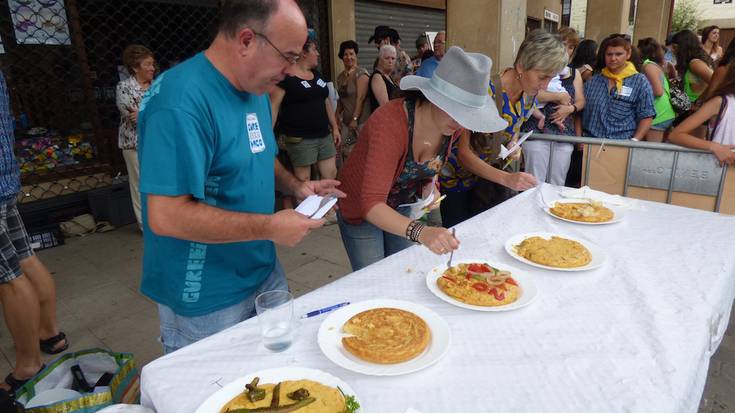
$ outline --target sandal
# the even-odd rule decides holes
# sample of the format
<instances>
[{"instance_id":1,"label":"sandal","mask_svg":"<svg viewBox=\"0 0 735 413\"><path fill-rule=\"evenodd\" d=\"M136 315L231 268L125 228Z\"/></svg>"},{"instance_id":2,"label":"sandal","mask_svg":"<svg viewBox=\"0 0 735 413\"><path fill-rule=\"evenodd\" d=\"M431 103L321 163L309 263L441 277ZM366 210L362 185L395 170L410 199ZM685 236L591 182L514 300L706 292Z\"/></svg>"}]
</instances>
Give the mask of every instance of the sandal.
<instances>
[{"instance_id":1,"label":"sandal","mask_svg":"<svg viewBox=\"0 0 735 413\"><path fill-rule=\"evenodd\" d=\"M52 355L58 354L64 351L69 348L69 343L66 339L65 333L61 332L55 336L45 339L40 340L40 348L44 353ZM62 341L64 341L64 345L60 347L54 348Z\"/></svg>"},{"instance_id":2,"label":"sandal","mask_svg":"<svg viewBox=\"0 0 735 413\"><path fill-rule=\"evenodd\" d=\"M13 376L12 372L5 377L4 381L10 388L8 392L9 394L14 396L16 392L28 382L32 378L36 375L27 379L18 379ZM40 373L47 365L43 364L36 374Z\"/></svg>"}]
</instances>

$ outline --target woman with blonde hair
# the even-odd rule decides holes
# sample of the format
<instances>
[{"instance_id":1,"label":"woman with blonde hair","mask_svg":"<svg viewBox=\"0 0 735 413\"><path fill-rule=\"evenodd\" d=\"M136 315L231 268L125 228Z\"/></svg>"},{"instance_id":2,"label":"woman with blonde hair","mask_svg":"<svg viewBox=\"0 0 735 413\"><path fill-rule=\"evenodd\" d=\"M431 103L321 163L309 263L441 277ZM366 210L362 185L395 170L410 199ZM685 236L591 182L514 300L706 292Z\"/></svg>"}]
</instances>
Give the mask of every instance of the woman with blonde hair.
<instances>
[{"instance_id":1,"label":"woman with blonde hair","mask_svg":"<svg viewBox=\"0 0 735 413\"><path fill-rule=\"evenodd\" d=\"M126 47L123 53L123 63L130 77L119 82L116 88L116 104L120 114L120 123L118 135L118 146L122 150L127 169L131 198L138 226L142 229L141 206L139 187L139 165L137 151L137 123L142 97L153 81L156 69L153 53L145 46L133 44Z\"/></svg>"},{"instance_id":2,"label":"woman with blonde hair","mask_svg":"<svg viewBox=\"0 0 735 413\"><path fill-rule=\"evenodd\" d=\"M556 135L581 136L581 119L577 114L584 109L585 103L583 80L579 71L567 64L559 74L552 79L546 90L540 91L538 96L539 108L547 119L543 126L538 124L534 119L530 119L523 127L524 131L532 130L540 133ZM525 170L535 176L537 180L548 182L554 185L564 185L570 168L573 149L573 144L567 143L534 140L526 142L523 146L525 161ZM566 51L567 56L571 59L579 42L579 36L574 29L566 27L559 30L558 35Z\"/></svg>"},{"instance_id":3,"label":"woman with blonde hair","mask_svg":"<svg viewBox=\"0 0 735 413\"><path fill-rule=\"evenodd\" d=\"M441 179L442 193L447 196L441 204L442 224L446 227L450 227L510 198L515 191L528 189L536 185L536 180L532 175L524 173L509 173L502 170L506 161L498 159L501 143L510 149L517 141L522 124L532 116L536 117L543 126L544 116L536 108L536 97L540 90L545 90L553 77L566 66L569 60L564 47L557 37L542 30L536 30L529 34L520 47L513 66L504 70L496 83L490 82L488 92L496 102L501 115L506 123L505 128L491 135L482 131L464 132L449 161L442 170ZM511 156L520 159L520 149Z\"/></svg>"}]
</instances>

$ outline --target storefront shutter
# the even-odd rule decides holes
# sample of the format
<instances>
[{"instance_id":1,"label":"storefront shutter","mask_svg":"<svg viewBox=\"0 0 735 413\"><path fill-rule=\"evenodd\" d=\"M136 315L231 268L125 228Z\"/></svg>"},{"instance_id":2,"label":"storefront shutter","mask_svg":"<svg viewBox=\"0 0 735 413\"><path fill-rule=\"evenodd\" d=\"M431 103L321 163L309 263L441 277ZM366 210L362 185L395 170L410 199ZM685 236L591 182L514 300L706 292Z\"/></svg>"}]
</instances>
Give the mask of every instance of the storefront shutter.
<instances>
[{"instance_id":1,"label":"storefront shutter","mask_svg":"<svg viewBox=\"0 0 735 413\"><path fill-rule=\"evenodd\" d=\"M358 59L360 66L372 72L373 64L377 55L377 50L374 44L368 44L367 42L374 32L374 28L379 25L386 25L397 30L401 38L401 47L412 57L416 54L415 41L421 32L445 30L446 18L445 11L441 10L393 4L367 0L355 0L355 7L356 29L357 39L360 49ZM348 39L336 39L340 42Z\"/></svg>"}]
</instances>

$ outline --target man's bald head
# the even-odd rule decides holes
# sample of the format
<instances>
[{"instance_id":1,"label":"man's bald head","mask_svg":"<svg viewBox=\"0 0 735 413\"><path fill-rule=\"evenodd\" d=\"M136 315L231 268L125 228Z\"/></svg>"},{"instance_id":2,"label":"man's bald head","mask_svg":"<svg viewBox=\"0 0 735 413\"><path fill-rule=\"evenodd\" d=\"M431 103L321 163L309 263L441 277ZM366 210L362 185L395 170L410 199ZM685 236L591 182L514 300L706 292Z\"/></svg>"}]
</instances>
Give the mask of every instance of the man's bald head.
<instances>
[{"instance_id":1,"label":"man's bald head","mask_svg":"<svg viewBox=\"0 0 735 413\"><path fill-rule=\"evenodd\" d=\"M306 20L298 5L292 0L222 0L220 14L219 33L205 54L238 90L245 91L259 95L264 93L285 78L288 70L300 56L307 34Z\"/></svg>"},{"instance_id":2,"label":"man's bald head","mask_svg":"<svg viewBox=\"0 0 735 413\"><path fill-rule=\"evenodd\" d=\"M221 0L220 6L218 31L230 37L235 37L241 29L247 27L257 32L261 32L265 31L270 22L271 18L278 13L284 18L294 23L300 24L305 27L306 23L298 5L292 0Z\"/></svg>"}]
</instances>

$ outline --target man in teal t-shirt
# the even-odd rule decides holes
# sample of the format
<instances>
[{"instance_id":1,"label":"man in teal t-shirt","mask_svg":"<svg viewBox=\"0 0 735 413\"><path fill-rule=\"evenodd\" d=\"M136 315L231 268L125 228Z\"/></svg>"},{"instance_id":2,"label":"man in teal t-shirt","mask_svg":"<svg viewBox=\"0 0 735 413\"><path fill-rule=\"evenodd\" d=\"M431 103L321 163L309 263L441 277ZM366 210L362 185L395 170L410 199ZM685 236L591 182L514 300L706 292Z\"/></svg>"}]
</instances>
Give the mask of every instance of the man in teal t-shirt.
<instances>
[{"instance_id":1,"label":"man in teal t-shirt","mask_svg":"<svg viewBox=\"0 0 735 413\"><path fill-rule=\"evenodd\" d=\"M271 125L270 103L265 93L284 77L286 70L297 60L307 35L305 20L298 7L292 0L268 1L231 0L224 3L218 35L208 49L164 73L152 84L141 105L139 126L144 235L143 277L140 291L158 303L164 352L168 353L235 324L254 315L254 297L262 291L288 288L285 276L276 258L274 244L295 245L312 229L322 225L324 220L312 220L292 210L274 211L275 178L279 179L299 197L333 191L338 181L301 182L283 168L276 158L277 148Z\"/></svg>"}]
</instances>

